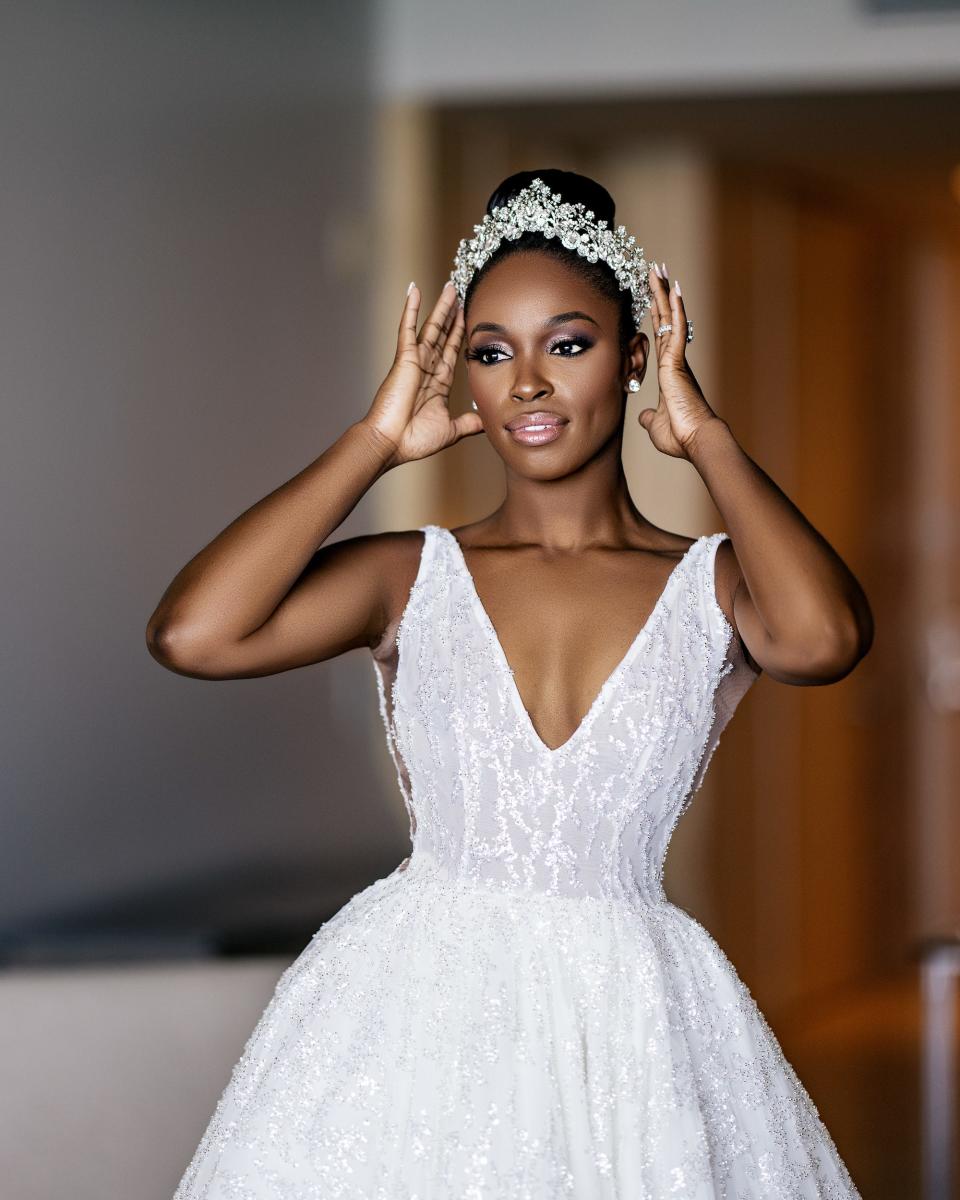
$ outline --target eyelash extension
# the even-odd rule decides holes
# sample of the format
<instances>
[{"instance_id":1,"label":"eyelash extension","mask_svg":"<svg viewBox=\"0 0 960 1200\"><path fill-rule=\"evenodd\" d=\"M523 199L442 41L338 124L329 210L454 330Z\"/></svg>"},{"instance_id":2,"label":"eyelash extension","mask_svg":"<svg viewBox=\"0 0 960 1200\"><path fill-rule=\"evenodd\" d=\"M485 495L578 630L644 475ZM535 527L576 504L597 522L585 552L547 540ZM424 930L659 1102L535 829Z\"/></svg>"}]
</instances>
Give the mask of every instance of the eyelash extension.
<instances>
[{"instance_id":1,"label":"eyelash extension","mask_svg":"<svg viewBox=\"0 0 960 1200\"><path fill-rule=\"evenodd\" d=\"M551 344L548 349L550 353L558 347L573 344L581 345L585 348L579 354L571 355L563 355L559 357L578 357L593 345L592 340L586 337L579 336L562 338ZM494 363L483 360L481 356L490 352L507 353L503 346L492 344L473 350L465 350L465 358L471 360L477 360L483 365L495 365Z\"/></svg>"}]
</instances>

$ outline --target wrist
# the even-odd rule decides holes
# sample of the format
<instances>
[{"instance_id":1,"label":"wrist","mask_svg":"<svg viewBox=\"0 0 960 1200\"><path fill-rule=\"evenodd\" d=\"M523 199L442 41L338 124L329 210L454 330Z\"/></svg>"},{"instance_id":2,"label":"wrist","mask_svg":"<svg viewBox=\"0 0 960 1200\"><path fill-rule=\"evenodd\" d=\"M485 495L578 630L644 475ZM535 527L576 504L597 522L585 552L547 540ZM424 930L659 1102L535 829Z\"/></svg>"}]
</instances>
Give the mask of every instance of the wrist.
<instances>
[{"instance_id":1,"label":"wrist","mask_svg":"<svg viewBox=\"0 0 960 1200\"><path fill-rule=\"evenodd\" d=\"M389 437L374 425L363 419L359 419L351 427L369 448L377 464L377 477L396 465L395 458L398 447Z\"/></svg>"},{"instance_id":2,"label":"wrist","mask_svg":"<svg viewBox=\"0 0 960 1200\"><path fill-rule=\"evenodd\" d=\"M713 415L700 423L694 431L684 442L684 449L690 461L696 465L698 459L710 453L711 448L718 443L730 439L733 435L727 422L717 415Z\"/></svg>"}]
</instances>

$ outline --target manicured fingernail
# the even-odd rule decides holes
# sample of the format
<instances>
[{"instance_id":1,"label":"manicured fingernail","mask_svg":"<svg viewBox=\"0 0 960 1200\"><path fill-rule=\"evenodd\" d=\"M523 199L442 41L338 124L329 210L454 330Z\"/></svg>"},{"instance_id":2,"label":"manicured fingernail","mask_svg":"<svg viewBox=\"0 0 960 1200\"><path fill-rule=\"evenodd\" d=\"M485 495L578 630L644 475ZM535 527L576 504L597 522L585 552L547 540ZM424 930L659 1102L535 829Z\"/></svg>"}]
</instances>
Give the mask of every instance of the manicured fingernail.
<instances>
[{"instance_id":1,"label":"manicured fingernail","mask_svg":"<svg viewBox=\"0 0 960 1200\"><path fill-rule=\"evenodd\" d=\"M662 270L663 277L668 279L669 275L666 264L665 262L661 262Z\"/></svg>"},{"instance_id":2,"label":"manicured fingernail","mask_svg":"<svg viewBox=\"0 0 960 1200\"><path fill-rule=\"evenodd\" d=\"M407 291L406 293L408 297L415 286L416 286L414 281L411 281L408 285Z\"/></svg>"},{"instance_id":3,"label":"manicured fingernail","mask_svg":"<svg viewBox=\"0 0 960 1200\"><path fill-rule=\"evenodd\" d=\"M653 263L653 268L658 277L659 278L663 278L659 265L657 263Z\"/></svg>"},{"instance_id":4,"label":"manicured fingernail","mask_svg":"<svg viewBox=\"0 0 960 1200\"><path fill-rule=\"evenodd\" d=\"M675 287L677 295L682 295L678 278L675 282Z\"/></svg>"}]
</instances>

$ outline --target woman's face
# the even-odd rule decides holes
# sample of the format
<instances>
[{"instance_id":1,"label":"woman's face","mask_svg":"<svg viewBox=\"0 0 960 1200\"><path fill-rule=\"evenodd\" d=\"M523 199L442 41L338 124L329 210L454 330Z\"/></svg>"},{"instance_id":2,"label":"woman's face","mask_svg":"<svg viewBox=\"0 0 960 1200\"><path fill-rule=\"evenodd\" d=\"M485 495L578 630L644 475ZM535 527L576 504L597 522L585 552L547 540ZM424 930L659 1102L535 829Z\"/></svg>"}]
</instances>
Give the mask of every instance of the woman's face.
<instances>
[{"instance_id":1,"label":"woman's face","mask_svg":"<svg viewBox=\"0 0 960 1200\"><path fill-rule=\"evenodd\" d=\"M620 351L618 332L619 310L616 303L598 292L572 269L552 256L534 251L514 254L491 267L472 293L466 314L465 353L469 386L493 447L517 474L551 479L574 471L622 431L627 375L644 376L648 338L640 331L632 339L625 354Z\"/></svg>"}]
</instances>

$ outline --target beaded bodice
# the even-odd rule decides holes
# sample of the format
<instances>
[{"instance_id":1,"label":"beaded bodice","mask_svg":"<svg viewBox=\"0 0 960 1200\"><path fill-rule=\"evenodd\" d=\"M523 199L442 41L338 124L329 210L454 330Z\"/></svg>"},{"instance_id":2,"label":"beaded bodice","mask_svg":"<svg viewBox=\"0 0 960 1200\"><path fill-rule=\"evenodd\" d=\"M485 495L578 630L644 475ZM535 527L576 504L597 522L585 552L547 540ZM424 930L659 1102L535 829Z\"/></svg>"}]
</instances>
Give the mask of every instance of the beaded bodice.
<instances>
[{"instance_id":1,"label":"beaded bodice","mask_svg":"<svg viewBox=\"0 0 960 1200\"><path fill-rule=\"evenodd\" d=\"M715 551L725 532L699 537L673 569L655 607L572 736L557 749L546 746L533 727L494 628L481 602L457 540L445 527L426 524L419 568L404 611L373 652L381 715L410 822L412 845L409 868L434 870L455 881L503 892L585 896L644 903L663 901L663 865L673 827L699 787L725 723L756 676L715 596Z\"/></svg>"}]
</instances>

